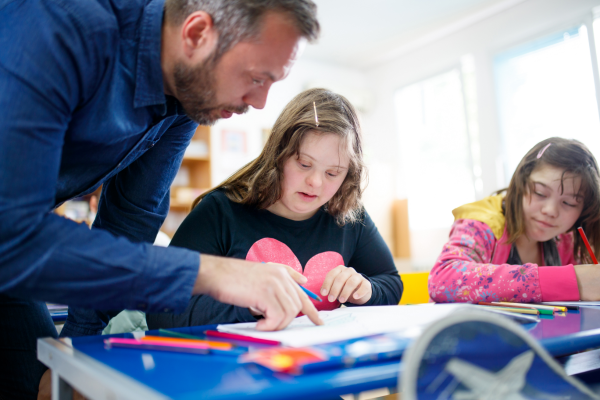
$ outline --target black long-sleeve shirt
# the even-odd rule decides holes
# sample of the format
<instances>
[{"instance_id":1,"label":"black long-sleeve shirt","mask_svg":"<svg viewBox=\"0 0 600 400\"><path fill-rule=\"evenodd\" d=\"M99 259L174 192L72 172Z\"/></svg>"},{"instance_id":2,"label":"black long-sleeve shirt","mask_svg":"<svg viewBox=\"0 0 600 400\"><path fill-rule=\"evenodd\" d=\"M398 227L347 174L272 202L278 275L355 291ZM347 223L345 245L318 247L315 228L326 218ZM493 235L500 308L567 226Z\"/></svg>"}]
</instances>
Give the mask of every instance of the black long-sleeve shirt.
<instances>
[{"instance_id":1,"label":"black long-sleeve shirt","mask_svg":"<svg viewBox=\"0 0 600 400\"><path fill-rule=\"evenodd\" d=\"M294 221L276 215L266 210L261 210L230 201L221 190L208 195L191 211L176 233L170 245L196 250L201 253L257 261L283 263L302 272L309 280L304 286L318 295L326 273L339 265L352 267L372 283L372 296L365 305L387 305L398 304L403 290L403 286L389 250L368 214L364 212L362 221L340 227L332 216L321 209L311 218L301 221ZM200 295L192 298L185 312L181 314L148 314L147 321L150 329L225 323L248 322L256 321L248 309L221 303L208 296ZM314 302L318 309L332 309L340 306L337 301L330 303L325 297L322 303ZM354 304L345 303L348 307Z\"/></svg>"}]
</instances>

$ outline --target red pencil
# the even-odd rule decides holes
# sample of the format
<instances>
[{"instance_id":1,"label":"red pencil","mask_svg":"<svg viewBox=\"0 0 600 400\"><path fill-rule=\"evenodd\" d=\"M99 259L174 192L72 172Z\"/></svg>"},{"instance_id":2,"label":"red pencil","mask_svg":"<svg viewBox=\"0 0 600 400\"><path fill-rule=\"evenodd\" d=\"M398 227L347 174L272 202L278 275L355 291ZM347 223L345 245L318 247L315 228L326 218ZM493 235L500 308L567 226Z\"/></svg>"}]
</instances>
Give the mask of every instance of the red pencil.
<instances>
[{"instance_id":1,"label":"red pencil","mask_svg":"<svg viewBox=\"0 0 600 400\"><path fill-rule=\"evenodd\" d=\"M264 339L241 335L210 330L205 331L206 336L213 337L218 337L227 339L244 341L249 342L264 344L271 345L280 345L281 342L273 340Z\"/></svg>"},{"instance_id":2,"label":"red pencil","mask_svg":"<svg viewBox=\"0 0 600 400\"><path fill-rule=\"evenodd\" d=\"M598 264L598 261L595 256L588 241L584 231L583 231L582 227L578 227L580 228L577 228L580 234L589 253L591 257L594 264Z\"/></svg>"}]
</instances>

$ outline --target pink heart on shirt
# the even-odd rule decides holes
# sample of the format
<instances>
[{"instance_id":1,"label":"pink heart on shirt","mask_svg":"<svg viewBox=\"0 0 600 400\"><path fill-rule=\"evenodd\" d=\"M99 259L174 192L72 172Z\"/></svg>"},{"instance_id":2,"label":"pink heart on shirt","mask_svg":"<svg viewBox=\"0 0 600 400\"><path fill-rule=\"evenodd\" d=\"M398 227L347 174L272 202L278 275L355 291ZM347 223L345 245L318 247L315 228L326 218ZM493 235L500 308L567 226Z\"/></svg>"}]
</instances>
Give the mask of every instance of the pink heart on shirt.
<instances>
[{"instance_id":1,"label":"pink heart on shirt","mask_svg":"<svg viewBox=\"0 0 600 400\"><path fill-rule=\"evenodd\" d=\"M331 251L320 253L312 257L307 263L303 271L302 266L292 250L285 244L273 238L264 238L254 243L251 247L246 256L246 260L258 262L272 262L287 265L304 275L309 280L303 286L307 289L318 295L322 298L322 302L311 299L317 310L332 310L340 306L339 301L330 302L320 294L321 287L328 272L340 265L344 265L343 257L339 253Z\"/></svg>"}]
</instances>

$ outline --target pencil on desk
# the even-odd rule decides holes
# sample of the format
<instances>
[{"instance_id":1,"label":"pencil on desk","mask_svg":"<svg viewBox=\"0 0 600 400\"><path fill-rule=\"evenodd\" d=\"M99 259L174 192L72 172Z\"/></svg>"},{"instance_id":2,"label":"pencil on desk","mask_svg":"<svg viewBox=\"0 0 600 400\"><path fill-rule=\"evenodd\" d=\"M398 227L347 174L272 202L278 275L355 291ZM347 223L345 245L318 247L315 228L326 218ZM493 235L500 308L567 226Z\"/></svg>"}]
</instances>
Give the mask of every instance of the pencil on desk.
<instances>
[{"instance_id":1,"label":"pencil on desk","mask_svg":"<svg viewBox=\"0 0 600 400\"><path fill-rule=\"evenodd\" d=\"M594 264L598 264L598 261L595 256L592 250L588 240L585 233L582 228L583 227L577 227L578 231L589 253Z\"/></svg>"},{"instance_id":2,"label":"pencil on desk","mask_svg":"<svg viewBox=\"0 0 600 400\"><path fill-rule=\"evenodd\" d=\"M495 310L509 312L523 314L538 315L540 314L538 310L536 309L529 309L513 307L505 307L495 306L485 305L479 304L483 307Z\"/></svg>"},{"instance_id":3,"label":"pencil on desk","mask_svg":"<svg viewBox=\"0 0 600 400\"><path fill-rule=\"evenodd\" d=\"M229 350L236 346L230 343L198 339L180 338L176 338L160 336L145 336L139 339L142 342L156 342L176 344L180 343L185 344L193 344L206 345L209 349Z\"/></svg>"},{"instance_id":4,"label":"pencil on desk","mask_svg":"<svg viewBox=\"0 0 600 400\"><path fill-rule=\"evenodd\" d=\"M480 302L479 304L490 305L494 306L507 307L519 308L530 309L534 309L539 310L540 314L547 315L553 315L554 311L560 311L560 309L551 306L537 305L529 303L525 304L520 303L504 302L492 302L488 303L484 302Z\"/></svg>"},{"instance_id":5,"label":"pencil on desk","mask_svg":"<svg viewBox=\"0 0 600 400\"><path fill-rule=\"evenodd\" d=\"M281 345L281 342L273 340L258 338L236 334L230 333L211 330L205 331L206 336L213 337L217 337L221 338L241 341L271 345Z\"/></svg>"}]
</instances>

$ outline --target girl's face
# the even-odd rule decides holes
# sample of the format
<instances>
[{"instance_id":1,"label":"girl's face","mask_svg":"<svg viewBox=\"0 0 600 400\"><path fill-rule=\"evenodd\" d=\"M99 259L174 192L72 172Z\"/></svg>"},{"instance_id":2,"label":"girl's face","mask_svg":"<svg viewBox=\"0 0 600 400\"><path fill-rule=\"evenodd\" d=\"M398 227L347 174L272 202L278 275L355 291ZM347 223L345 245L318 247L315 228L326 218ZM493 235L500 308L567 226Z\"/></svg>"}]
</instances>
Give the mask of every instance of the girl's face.
<instances>
[{"instance_id":1,"label":"girl's face","mask_svg":"<svg viewBox=\"0 0 600 400\"><path fill-rule=\"evenodd\" d=\"M305 220L314 215L316 211L333 197L343 182L348 172L349 164L349 156L343 151L341 138L335 134L317 134L310 132L307 133L300 146L298 157L292 156L284 164L282 188L282 198L267 209L275 214L293 220Z\"/></svg>"},{"instance_id":2,"label":"girl's face","mask_svg":"<svg viewBox=\"0 0 600 400\"><path fill-rule=\"evenodd\" d=\"M533 184L533 192L527 192L523 198L523 208L525 220L525 232L528 238L540 242L544 242L560 234L564 233L572 227L581 214L583 206L583 200L578 194L582 179L577 175L569 173L564 174L564 191L561 191L561 178L564 170L548 165L543 165L534 170L530 175L530 179Z\"/></svg>"}]
</instances>

